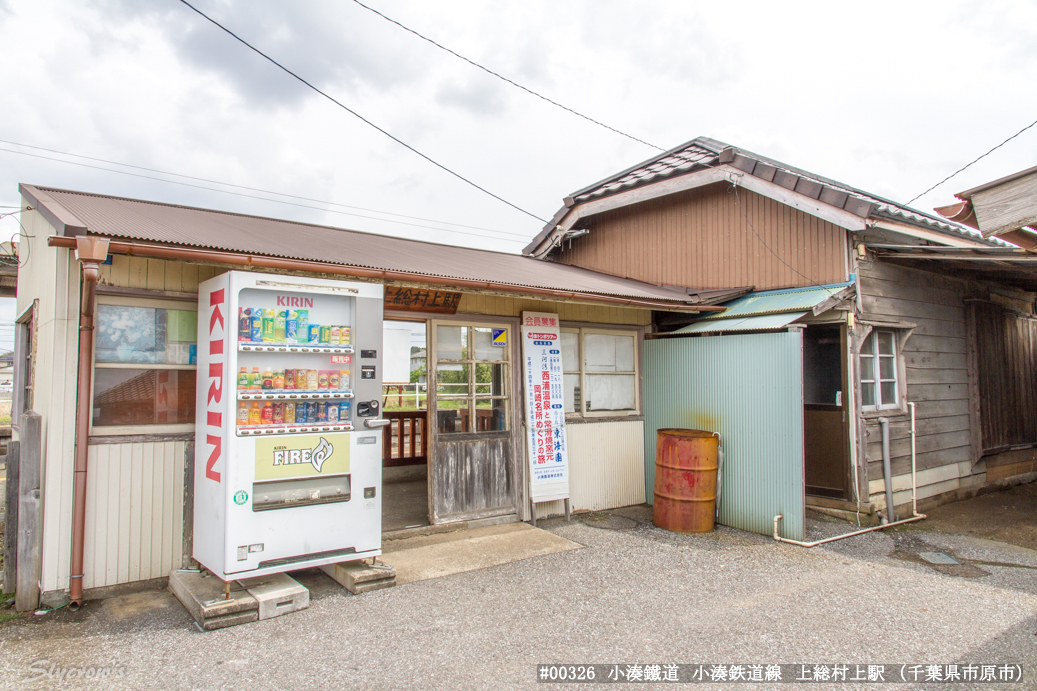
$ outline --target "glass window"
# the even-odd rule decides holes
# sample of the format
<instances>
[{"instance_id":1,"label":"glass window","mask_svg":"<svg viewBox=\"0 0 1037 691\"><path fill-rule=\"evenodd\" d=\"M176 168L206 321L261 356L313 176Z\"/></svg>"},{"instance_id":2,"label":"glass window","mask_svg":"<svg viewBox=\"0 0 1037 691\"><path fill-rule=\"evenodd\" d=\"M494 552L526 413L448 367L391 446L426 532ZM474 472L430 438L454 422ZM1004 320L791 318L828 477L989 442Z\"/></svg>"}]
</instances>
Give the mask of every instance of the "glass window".
<instances>
[{"instance_id":1,"label":"glass window","mask_svg":"<svg viewBox=\"0 0 1037 691\"><path fill-rule=\"evenodd\" d=\"M636 357L636 335L630 332L606 332L594 329L564 329L562 335L564 401L566 413L579 414L636 413L638 408L638 383Z\"/></svg>"},{"instance_id":2,"label":"glass window","mask_svg":"<svg viewBox=\"0 0 1037 691\"><path fill-rule=\"evenodd\" d=\"M892 331L873 330L861 345L859 357L862 407L866 409L880 409L899 407L899 394L896 334Z\"/></svg>"},{"instance_id":3,"label":"glass window","mask_svg":"<svg viewBox=\"0 0 1037 691\"><path fill-rule=\"evenodd\" d=\"M509 354L507 329L487 327L438 325L437 329L436 358L436 380L437 428L440 434L458 433L499 432L508 430Z\"/></svg>"},{"instance_id":4,"label":"glass window","mask_svg":"<svg viewBox=\"0 0 1037 691\"><path fill-rule=\"evenodd\" d=\"M92 425L100 431L105 427L186 425L194 423L197 346L197 313L194 305L155 301L136 300L119 303L113 298L101 297L96 312L95 349Z\"/></svg>"}]
</instances>

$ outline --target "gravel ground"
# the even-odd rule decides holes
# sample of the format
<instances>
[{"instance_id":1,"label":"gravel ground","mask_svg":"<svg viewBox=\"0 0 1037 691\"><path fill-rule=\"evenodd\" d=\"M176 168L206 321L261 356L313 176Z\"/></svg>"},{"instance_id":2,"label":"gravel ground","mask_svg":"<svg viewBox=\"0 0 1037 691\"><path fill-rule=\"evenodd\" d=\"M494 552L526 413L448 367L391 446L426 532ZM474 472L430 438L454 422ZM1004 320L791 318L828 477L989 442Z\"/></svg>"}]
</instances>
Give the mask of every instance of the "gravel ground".
<instances>
[{"instance_id":1,"label":"gravel ground","mask_svg":"<svg viewBox=\"0 0 1037 691\"><path fill-rule=\"evenodd\" d=\"M586 548L353 597L317 571L296 576L311 589L310 609L263 622L203 634L166 591L150 591L89 604L77 613L61 611L0 625L0 688L261 689L493 689L534 687L537 662L590 663L1020 663L1028 681L1007 688L1037 688L1037 551L976 538L904 530L870 534L808 550L728 528L697 536L673 534L651 526L648 509L637 507L612 513L632 520L544 521L539 525ZM113 677L59 682L56 674L63 669L108 666ZM918 560L916 551L943 551L963 560L961 567L934 567ZM809 540L848 531L845 522L808 521ZM841 683L838 688L906 688L895 684L868 687ZM59 665L49 677L33 671Z\"/></svg>"}]
</instances>

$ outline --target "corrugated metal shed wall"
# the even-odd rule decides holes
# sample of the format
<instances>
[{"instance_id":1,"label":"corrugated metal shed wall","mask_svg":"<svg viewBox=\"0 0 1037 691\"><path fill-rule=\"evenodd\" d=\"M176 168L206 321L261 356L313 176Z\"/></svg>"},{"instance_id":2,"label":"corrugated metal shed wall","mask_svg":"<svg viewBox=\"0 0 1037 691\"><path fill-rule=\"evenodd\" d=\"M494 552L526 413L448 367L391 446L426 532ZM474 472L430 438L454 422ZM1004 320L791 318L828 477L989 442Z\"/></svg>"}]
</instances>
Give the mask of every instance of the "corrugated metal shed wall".
<instances>
[{"instance_id":1,"label":"corrugated metal shed wall","mask_svg":"<svg viewBox=\"0 0 1037 691\"><path fill-rule=\"evenodd\" d=\"M565 244L557 259L561 262L653 283L714 288L753 286L757 290L848 281L845 229L747 190L739 190L739 200L754 229L791 269L767 250L745 220L729 184L704 187L608 212L587 221L590 233Z\"/></svg>"},{"instance_id":2,"label":"corrugated metal shed wall","mask_svg":"<svg viewBox=\"0 0 1037 691\"><path fill-rule=\"evenodd\" d=\"M724 454L720 523L753 532L772 535L774 515L782 514L781 535L802 541L804 526L804 482L802 372L802 335L798 332L658 339L645 341L645 438L646 496L653 498L656 433L661 428L692 428L720 433Z\"/></svg>"}]
</instances>

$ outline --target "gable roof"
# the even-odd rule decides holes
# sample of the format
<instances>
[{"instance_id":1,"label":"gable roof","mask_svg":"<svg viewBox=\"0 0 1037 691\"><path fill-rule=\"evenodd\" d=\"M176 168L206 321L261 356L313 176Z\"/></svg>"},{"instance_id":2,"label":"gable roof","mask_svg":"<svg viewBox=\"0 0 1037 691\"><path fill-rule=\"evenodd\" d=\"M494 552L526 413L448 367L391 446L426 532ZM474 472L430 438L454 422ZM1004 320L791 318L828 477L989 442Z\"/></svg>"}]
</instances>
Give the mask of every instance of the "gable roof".
<instances>
[{"instance_id":1,"label":"gable roof","mask_svg":"<svg viewBox=\"0 0 1037 691\"><path fill-rule=\"evenodd\" d=\"M712 170L719 174L701 177L700 182L705 185L725 180L732 181L749 176L760 186L784 188L781 201L796 205L809 213L820 214L827 210L838 225L853 229L864 229L866 219L886 220L936 233L945 237L981 244L1000 245L986 240L970 229L853 187L706 137L699 137L575 192L564 200L564 205L522 253L544 257L554 247L549 243L545 252L545 240L562 229L562 235L569 229L560 224L579 206L690 174ZM799 199L807 203L803 207L795 203Z\"/></svg>"},{"instance_id":2,"label":"gable roof","mask_svg":"<svg viewBox=\"0 0 1037 691\"><path fill-rule=\"evenodd\" d=\"M332 265L355 268L361 277L377 270L386 280L422 283L423 279L442 285L470 286L513 293L555 295L548 298L619 303L665 310L717 310L712 304L742 294L745 290L701 291L673 286L660 286L571 266L539 261L522 255L452 246L325 226L191 207L22 184L19 191L64 238L64 247L76 236L88 233L118 239L158 244L137 247L171 246L216 250L225 253L312 262L317 273Z\"/></svg>"}]
</instances>

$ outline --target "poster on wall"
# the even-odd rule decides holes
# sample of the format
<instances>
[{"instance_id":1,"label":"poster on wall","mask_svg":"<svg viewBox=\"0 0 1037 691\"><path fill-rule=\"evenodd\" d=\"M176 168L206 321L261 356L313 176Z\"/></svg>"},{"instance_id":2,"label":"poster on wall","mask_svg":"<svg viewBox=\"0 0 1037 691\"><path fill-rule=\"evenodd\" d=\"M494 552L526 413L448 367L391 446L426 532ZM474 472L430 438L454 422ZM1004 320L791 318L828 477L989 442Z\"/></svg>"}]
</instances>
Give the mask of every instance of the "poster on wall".
<instances>
[{"instance_id":1,"label":"poster on wall","mask_svg":"<svg viewBox=\"0 0 1037 691\"><path fill-rule=\"evenodd\" d=\"M561 330L558 314L523 312L521 329L527 434L527 445L530 468L530 496L535 503L569 498L569 476L563 390L563 370L561 348Z\"/></svg>"}]
</instances>

